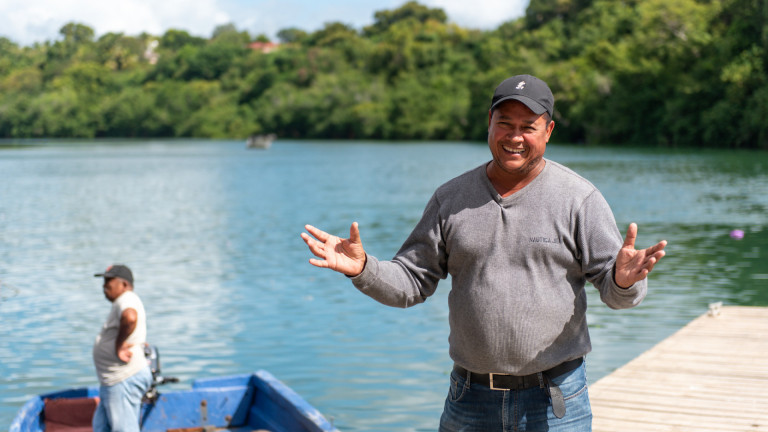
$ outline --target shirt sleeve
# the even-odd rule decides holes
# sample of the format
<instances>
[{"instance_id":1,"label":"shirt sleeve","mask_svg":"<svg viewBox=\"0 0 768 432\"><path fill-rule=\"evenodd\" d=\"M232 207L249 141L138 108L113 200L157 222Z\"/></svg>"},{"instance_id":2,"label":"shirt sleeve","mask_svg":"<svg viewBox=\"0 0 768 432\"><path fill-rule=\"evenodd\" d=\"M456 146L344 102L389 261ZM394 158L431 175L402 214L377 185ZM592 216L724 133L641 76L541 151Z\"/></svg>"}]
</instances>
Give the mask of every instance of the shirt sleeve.
<instances>
[{"instance_id":1,"label":"shirt sleeve","mask_svg":"<svg viewBox=\"0 0 768 432\"><path fill-rule=\"evenodd\" d=\"M582 266L586 279L598 289L602 301L612 309L622 309L634 307L641 303L647 292L647 280L643 279L628 288L622 288L615 283L613 274L616 257L623 244L623 240L616 224L615 219L609 205L600 192L596 190L588 196L578 213L577 220L577 229L581 252Z\"/></svg>"},{"instance_id":2,"label":"shirt sleeve","mask_svg":"<svg viewBox=\"0 0 768 432\"><path fill-rule=\"evenodd\" d=\"M426 207L421 219L394 258L390 261L381 261L368 254L366 266L361 274L352 278L352 282L360 291L381 303L389 306L405 308L422 303L435 292L439 281L447 276L446 261L446 250L442 235L438 198L433 195Z\"/></svg>"}]
</instances>

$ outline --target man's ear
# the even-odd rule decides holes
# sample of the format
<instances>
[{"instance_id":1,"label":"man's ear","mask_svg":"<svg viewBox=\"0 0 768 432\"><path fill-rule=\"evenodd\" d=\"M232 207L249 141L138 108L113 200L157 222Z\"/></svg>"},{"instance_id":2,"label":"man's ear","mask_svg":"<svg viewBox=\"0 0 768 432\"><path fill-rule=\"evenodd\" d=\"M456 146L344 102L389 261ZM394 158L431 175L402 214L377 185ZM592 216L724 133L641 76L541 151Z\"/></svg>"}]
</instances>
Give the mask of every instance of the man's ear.
<instances>
[{"instance_id":1,"label":"man's ear","mask_svg":"<svg viewBox=\"0 0 768 432\"><path fill-rule=\"evenodd\" d=\"M547 142L548 142L554 129L555 125L555 124L554 120L550 120L549 124L547 126Z\"/></svg>"}]
</instances>

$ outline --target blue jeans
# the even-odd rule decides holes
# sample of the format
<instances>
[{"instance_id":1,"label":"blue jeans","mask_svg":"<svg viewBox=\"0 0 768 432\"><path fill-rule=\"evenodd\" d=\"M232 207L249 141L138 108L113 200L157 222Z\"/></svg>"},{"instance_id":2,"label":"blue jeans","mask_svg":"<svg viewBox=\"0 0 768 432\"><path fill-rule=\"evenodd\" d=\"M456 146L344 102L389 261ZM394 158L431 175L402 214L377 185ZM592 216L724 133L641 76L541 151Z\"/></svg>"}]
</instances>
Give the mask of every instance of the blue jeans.
<instances>
[{"instance_id":1,"label":"blue jeans","mask_svg":"<svg viewBox=\"0 0 768 432\"><path fill-rule=\"evenodd\" d=\"M493 390L481 384L467 383L466 376L460 376L454 372L451 375L451 385L440 422L439 432L479 432L538 431L561 432L591 432L592 416L587 387L585 363L576 369L557 377L552 377L552 381L560 388L565 399L566 413L562 420L554 416L550 400L546 390L538 387L521 390Z\"/></svg>"},{"instance_id":2,"label":"blue jeans","mask_svg":"<svg viewBox=\"0 0 768 432\"><path fill-rule=\"evenodd\" d=\"M100 385L100 402L94 414L93 421L93 432L140 432L139 417L142 397L151 385L152 379L150 368L146 367L131 377L117 384L109 386L105 385Z\"/></svg>"}]
</instances>

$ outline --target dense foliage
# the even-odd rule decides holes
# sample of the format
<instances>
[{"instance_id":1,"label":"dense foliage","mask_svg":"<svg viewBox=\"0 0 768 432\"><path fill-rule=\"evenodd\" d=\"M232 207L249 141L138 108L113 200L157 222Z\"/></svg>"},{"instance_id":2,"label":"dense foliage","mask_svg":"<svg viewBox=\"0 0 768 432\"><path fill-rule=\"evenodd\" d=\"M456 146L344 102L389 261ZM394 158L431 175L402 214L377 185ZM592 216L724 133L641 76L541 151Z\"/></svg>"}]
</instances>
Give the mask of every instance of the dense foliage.
<instances>
[{"instance_id":1,"label":"dense foliage","mask_svg":"<svg viewBox=\"0 0 768 432\"><path fill-rule=\"evenodd\" d=\"M228 25L217 28L209 40L171 29L161 36L106 33L97 39L89 26L72 22L61 29L59 40L23 47L0 37L0 138L41 137L223 137L242 138L252 134L273 132L282 137L315 138L416 139L485 140L488 106L493 89L502 79L517 73L532 73L549 82L556 96L557 141L619 144L768 148L768 0L531 0L525 16L487 32L462 28L450 22L444 11L409 2L397 9L376 12L371 25L359 30L337 21L311 33L295 28L281 30L276 47L263 36L255 38Z\"/></svg>"}]
</instances>

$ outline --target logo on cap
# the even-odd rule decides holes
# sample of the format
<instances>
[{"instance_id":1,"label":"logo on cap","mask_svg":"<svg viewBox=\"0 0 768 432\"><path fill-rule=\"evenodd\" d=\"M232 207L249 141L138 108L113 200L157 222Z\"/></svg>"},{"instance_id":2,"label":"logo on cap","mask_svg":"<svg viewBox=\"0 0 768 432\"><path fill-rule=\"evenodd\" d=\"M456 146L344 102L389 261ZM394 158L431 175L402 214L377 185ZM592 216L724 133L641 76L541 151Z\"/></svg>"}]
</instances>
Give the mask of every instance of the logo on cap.
<instances>
[{"instance_id":1,"label":"logo on cap","mask_svg":"<svg viewBox=\"0 0 768 432\"><path fill-rule=\"evenodd\" d=\"M525 81L520 81L516 87L516 89L520 90L524 88L526 84Z\"/></svg>"}]
</instances>

